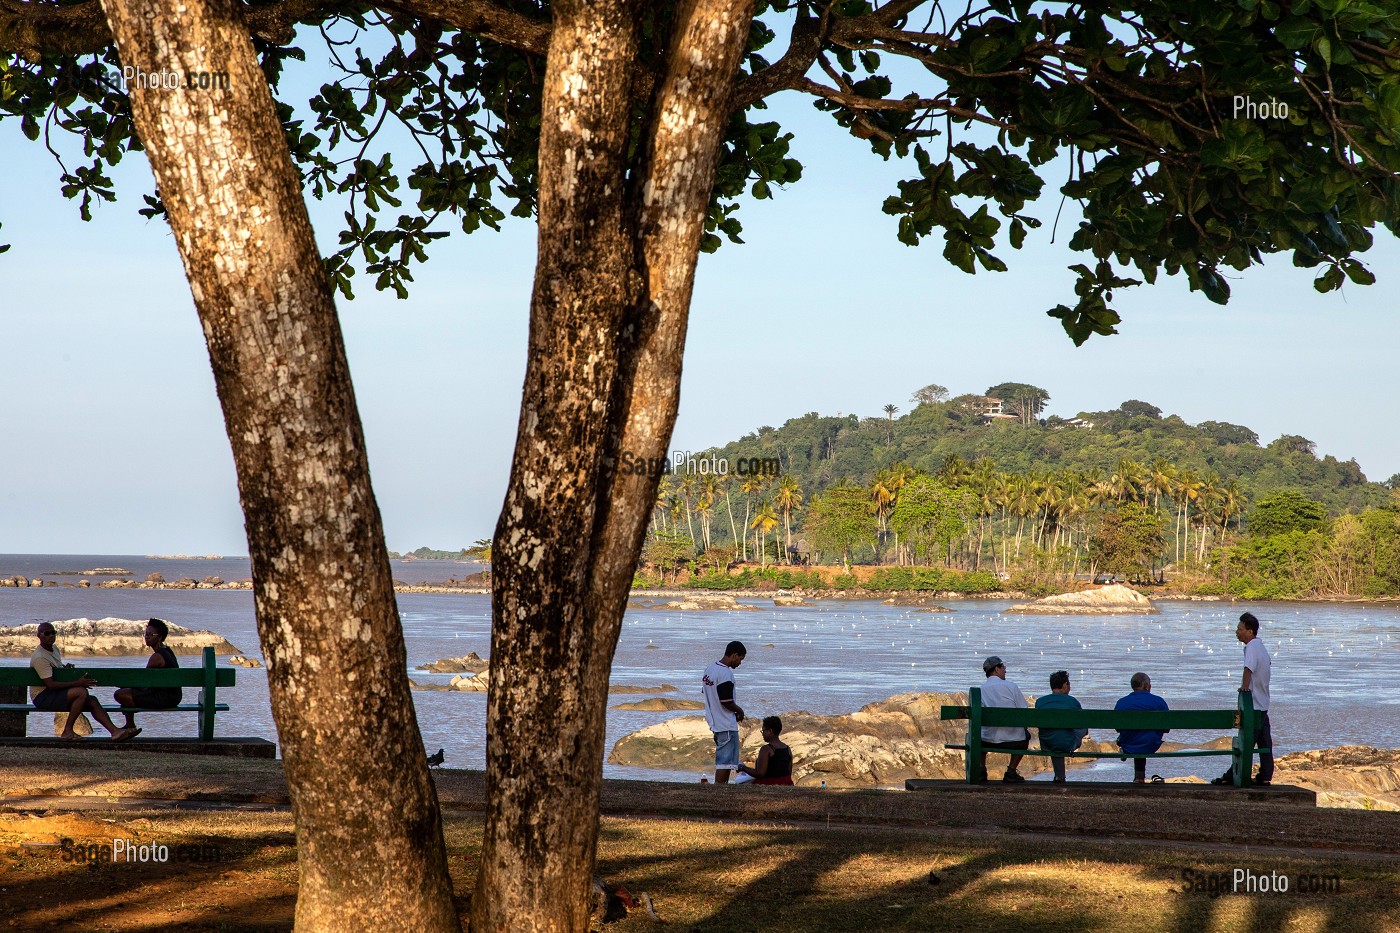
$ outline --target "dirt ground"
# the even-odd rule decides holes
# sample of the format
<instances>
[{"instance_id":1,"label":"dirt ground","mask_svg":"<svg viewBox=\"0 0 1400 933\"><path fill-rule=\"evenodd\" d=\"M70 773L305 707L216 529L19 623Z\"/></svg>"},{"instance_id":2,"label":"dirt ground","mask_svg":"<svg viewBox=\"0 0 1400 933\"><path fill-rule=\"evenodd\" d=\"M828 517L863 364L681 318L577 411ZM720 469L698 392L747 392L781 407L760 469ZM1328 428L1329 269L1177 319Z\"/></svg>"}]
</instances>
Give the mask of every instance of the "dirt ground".
<instances>
[{"instance_id":1,"label":"dirt ground","mask_svg":"<svg viewBox=\"0 0 1400 933\"><path fill-rule=\"evenodd\" d=\"M835 791L611 781L606 783L599 865L603 877L649 899L668 928L687 931L970 930L1299 931L1345 929L1371 933L1400 929L1400 813L1316 809L1245 799L1188 800L1144 793L1125 797L1029 796L1007 787L988 792ZM297 881L293 828L278 763L170 755L105 755L77 750L0 749L0 930L160 931L283 930L291 928ZM464 917L480 852L483 781L479 772L436 771L453 883ZM1291 880L1288 893L1220 891L1236 869ZM640 907L608 929L624 933L660 926ZM243 809L175 810L180 801L237 802ZM131 861L111 861L114 839Z\"/></svg>"}]
</instances>

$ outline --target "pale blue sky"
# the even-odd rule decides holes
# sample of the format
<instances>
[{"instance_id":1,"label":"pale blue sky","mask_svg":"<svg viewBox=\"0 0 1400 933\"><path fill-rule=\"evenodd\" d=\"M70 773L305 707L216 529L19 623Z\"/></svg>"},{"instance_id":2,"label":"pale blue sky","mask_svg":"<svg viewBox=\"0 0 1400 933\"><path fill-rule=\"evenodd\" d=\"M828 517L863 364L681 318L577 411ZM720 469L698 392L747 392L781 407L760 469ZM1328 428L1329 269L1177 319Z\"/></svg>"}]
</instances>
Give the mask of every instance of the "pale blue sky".
<instances>
[{"instance_id":1,"label":"pale blue sky","mask_svg":"<svg viewBox=\"0 0 1400 933\"><path fill-rule=\"evenodd\" d=\"M1235 297L1227 308L1216 307L1175 279L1121 293L1122 334L1075 348L1044 310L1072 298L1066 221L1053 245L1048 232L1059 199L1050 196L1029 211L1047 222L1022 251L1001 250L1012 272L966 276L941 259L939 236L915 250L900 244L880 206L901 174L795 97L770 111L798 134L794 153L806 166L805 179L773 200L745 205L746 243L700 259L675 448L698 450L810 411L875 415L890 401L907 412L911 391L932 381L964 393L1009 380L1034 383L1052 394L1048 412L1067 416L1140 398L1193 422L1211 419L1247 424L1266 442L1282 433L1302 434L1339 459L1355 457L1371 480L1400 472L1400 440L1390 428L1392 399L1400 398L1397 245L1387 238L1365 258L1380 277L1378 285L1321 297L1285 256L1232 281ZM57 169L41 147L26 143L11 120L0 129L0 241L15 244L0 260L0 398L6 401L0 460L0 552L246 554L231 461L201 334L168 227L135 214L152 182L143 157L130 156L117 175L120 202L100 207L90 225L57 193ZM439 244L406 302L367 290L339 305L390 548L457 547L490 534L503 496L525 363L527 311L535 248L533 224L511 219L504 233L455 234ZM334 243L341 207L313 201L312 216L323 245Z\"/></svg>"}]
</instances>

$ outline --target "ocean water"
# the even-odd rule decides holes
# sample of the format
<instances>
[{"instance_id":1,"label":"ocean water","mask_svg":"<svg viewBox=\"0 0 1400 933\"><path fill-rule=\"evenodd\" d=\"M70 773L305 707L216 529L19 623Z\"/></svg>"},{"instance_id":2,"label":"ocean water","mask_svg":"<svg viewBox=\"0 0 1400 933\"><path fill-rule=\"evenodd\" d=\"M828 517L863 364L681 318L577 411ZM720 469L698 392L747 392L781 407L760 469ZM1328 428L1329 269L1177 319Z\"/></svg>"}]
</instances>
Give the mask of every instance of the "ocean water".
<instances>
[{"instance_id":1,"label":"ocean water","mask_svg":"<svg viewBox=\"0 0 1400 933\"><path fill-rule=\"evenodd\" d=\"M1001 615L1009 602L992 600L949 601L950 613L929 613L867 601L828 601L805 607L774 608L769 600L754 599L754 612L627 611L612 673L613 683L677 686L676 698L699 698L699 674L732 638L746 642L749 655L736 674L738 700L751 717L795 711L836 715L905 691L955 692L981 683L981 659L993 653L1006 660L1009 678L1032 697L1046 692L1049 673L1065 668L1084 707L1111 708L1136 670L1148 672L1158 693L1174 708L1233 708L1241 669L1241 647L1233 635L1238 614L1247 607L1264 621L1262 636L1274 659L1271 719L1279 752L1348 744L1400 747L1400 608L1349 604L1242 604L1162 601L1155 616L1058 617ZM0 588L0 626L82 617L161 618L192 628L216 631L248 655L260 656L250 591L102 589L65 586L36 589ZM398 599L410 668L441 658L490 653L490 599L484 594L400 594ZM414 692L414 702L427 749L445 748L450 767L484 768L485 695ZM131 570L136 580L157 571L167 578L247 577L247 561L170 561L118 556L0 556L0 578L19 573L74 584L76 571L108 566ZM232 711L218 717L218 733L276 738L263 670L238 670L239 685L226 693ZM430 583L475 572L477 566L445 560L394 562L395 579ZM607 748L624 734L682 713L609 710ZM1213 775L1224 767L1224 758L1153 761L1155 773ZM141 722L151 734L189 735L194 729L193 714L167 714ZM699 775L605 765L605 776L695 781ZM1079 779L1123 780L1129 765L1111 759L1076 771ZM408 671L419 682L445 682L450 676ZM1172 734L1176 741L1206 740L1218 734ZM92 666L130 664L132 659L91 659ZM639 697L613 695L609 706Z\"/></svg>"}]
</instances>

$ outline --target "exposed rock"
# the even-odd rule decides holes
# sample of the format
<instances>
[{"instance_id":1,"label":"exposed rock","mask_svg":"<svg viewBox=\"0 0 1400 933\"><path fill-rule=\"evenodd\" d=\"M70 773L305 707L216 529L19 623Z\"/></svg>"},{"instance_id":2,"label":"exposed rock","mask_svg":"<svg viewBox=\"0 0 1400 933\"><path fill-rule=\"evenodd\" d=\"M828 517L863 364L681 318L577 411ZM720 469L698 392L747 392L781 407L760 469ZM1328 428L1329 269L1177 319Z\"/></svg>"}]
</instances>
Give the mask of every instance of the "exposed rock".
<instances>
[{"instance_id":1,"label":"exposed rock","mask_svg":"<svg viewBox=\"0 0 1400 933\"><path fill-rule=\"evenodd\" d=\"M98 620L84 618L53 622L58 634L56 645L64 657L131 657L144 656L150 653L143 640L147 620L129 620L110 617ZM165 643L178 655L200 655L204 647L213 647L218 655L238 655L241 651L220 636L210 631L194 631L169 623L169 635ZM0 628L0 657L29 657L37 645L37 623Z\"/></svg>"},{"instance_id":2,"label":"exposed rock","mask_svg":"<svg viewBox=\"0 0 1400 933\"><path fill-rule=\"evenodd\" d=\"M939 613L949 613L955 611L946 607L935 605L931 605L915 609L914 612Z\"/></svg>"},{"instance_id":3,"label":"exposed rock","mask_svg":"<svg viewBox=\"0 0 1400 933\"><path fill-rule=\"evenodd\" d=\"M437 660L417 667L416 670L438 673L479 673L487 669L489 662L478 656L476 652L470 652L461 658L449 658Z\"/></svg>"},{"instance_id":4,"label":"exposed rock","mask_svg":"<svg viewBox=\"0 0 1400 933\"><path fill-rule=\"evenodd\" d=\"M611 707L616 710L650 711L698 710L705 708L703 702L695 700L689 700L666 698L652 698L646 700L627 702Z\"/></svg>"},{"instance_id":5,"label":"exposed rock","mask_svg":"<svg viewBox=\"0 0 1400 933\"><path fill-rule=\"evenodd\" d=\"M146 577L146 582L155 583L160 583L164 582L164 578L162 574L158 572L153 572Z\"/></svg>"},{"instance_id":6,"label":"exposed rock","mask_svg":"<svg viewBox=\"0 0 1400 933\"><path fill-rule=\"evenodd\" d=\"M658 686L645 686L621 684L611 684L608 691L609 695L620 694L639 694L676 692L678 688L673 685L665 684Z\"/></svg>"},{"instance_id":7,"label":"exposed rock","mask_svg":"<svg viewBox=\"0 0 1400 933\"><path fill-rule=\"evenodd\" d=\"M454 675L448 685L449 689L461 692L487 693L489 684L489 670L483 670L469 677L459 674Z\"/></svg>"},{"instance_id":8,"label":"exposed rock","mask_svg":"<svg viewBox=\"0 0 1400 933\"><path fill-rule=\"evenodd\" d=\"M1400 810L1400 749L1382 749L1366 746L1342 746L1333 748L1293 753L1277 759L1274 782L1301 786L1318 792L1318 806L1388 810Z\"/></svg>"},{"instance_id":9,"label":"exposed rock","mask_svg":"<svg viewBox=\"0 0 1400 933\"><path fill-rule=\"evenodd\" d=\"M650 606L642 605L634 607L640 609L698 611L715 611L719 610L742 611L756 611L756 607L740 603L733 596L726 594L698 594L693 596L689 595L684 598Z\"/></svg>"},{"instance_id":10,"label":"exposed rock","mask_svg":"<svg viewBox=\"0 0 1400 933\"><path fill-rule=\"evenodd\" d=\"M1148 597L1122 584L1112 584L1092 589L1046 597L1030 603L1015 605L1003 611L1009 614L1100 614L1157 613Z\"/></svg>"},{"instance_id":11,"label":"exposed rock","mask_svg":"<svg viewBox=\"0 0 1400 933\"><path fill-rule=\"evenodd\" d=\"M218 587L223 585L224 581L221 577L215 576L208 576L201 581L201 586L212 587Z\"/></svg>"},{"instance_id":12,"label":"exposed rock","mask_svg":"<svg viewBox=\"0 0 1400 933\"><path fill-rule=\"evenodd\" d=\"M262 668L263 664L257 658L250 658L240 654L231 656L227 660L229 664L247 668Z\"/></svg>"},{"instance_id":13,"label":"exposed rock","mask_svg":"<svg viewBox=\"0 0 1400 933\"><path fill-rule=\"evenodd\" d=\"M883 604L905 607L931 607L931 611L951 611L935 605L936 600L943 597L925 593L896 593L883 600Z\"/></svg>"},{"instance_id":14,"label":"exposed rock","mask_svg":"<svg viewBox=\"0 0 1400 933\"><path fill-rule=\"evenodd\" d=\"M794 750L794 783L813 786L825 780L829 786L899 786L908 778L960 779L965 776L964 752L944 748L944 743L962 743L967 723L938 719L941 705L966 705L966 694L908 693L867 705L855 713L837 716L814 716L804 712L784 713L782 738ZM682 770L702 769L713 763L714 738L703 717L691 716L670 719L618 739L607 760L615 764ZM740 725L743 758L752 761L762 743L759 718L750 718ZM1023 775L1051 768L1049 758L1028 755L1019 767ZM1009 760L1005 754L995 753L988 755L988 773L1000 775ZM1084 742L1083 751L1113 750L1090 739ZM1084 763L1087 759L1066 759L1071 766Z\"/></svg>"},{"instance_id":15,"label":"exposed rock","mask_svg":"<svg viewBox=\"0 0 1400 933\"><path fill-rule=\"evenodd\" d=\"M773 602L776 607L802 606L809 605L801 596L793 595L779 595L773 597Z\"/></svg>"}]
</instances>

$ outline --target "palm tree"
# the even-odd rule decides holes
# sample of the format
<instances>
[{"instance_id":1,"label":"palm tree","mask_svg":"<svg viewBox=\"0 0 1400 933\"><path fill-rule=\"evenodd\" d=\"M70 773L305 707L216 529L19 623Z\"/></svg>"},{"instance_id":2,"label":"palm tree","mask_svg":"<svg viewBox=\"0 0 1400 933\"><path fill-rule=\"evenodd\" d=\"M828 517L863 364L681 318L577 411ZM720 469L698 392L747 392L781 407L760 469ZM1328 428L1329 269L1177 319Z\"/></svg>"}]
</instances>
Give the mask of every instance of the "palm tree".
<instances>
[{"instance_id":1,"label":"palm tree","mask_svg":"<svg viewBox=\"0 0 1400 933\"><path fill-rule=\"evenodd\" d=\"M887 533L887 518L895 500L896 496L889 470L880 470L876 475L871 488L871 506L877 520L877 563L881 562L879 555L879 545L883 544L884 538Z\"/></svg>"},{"instance_id":2,"label":"palm tree","mask_svg":"<svg viewBox=\"0 0 1400 933\"><path fill-rule=\"evenodd\" d=\"M765 484L765 478L757 475L751 475L743 478L740 482L740 491L744 493L745 499L745 511L744 522L746 529L751 527L750 522L750 513L753 496L762 490ZM747 561L747 535L745 535L743 560Z\"/></svg>"},{"instance_id":3,"label":"palm tree","mask_svg":"<svg viewBox=\"0 0 1400 933\"><path fill-rule=\"evenodd\" d=\"M750 525L756 534L756 543L761 559L761 566L766 566L766 536L778 523L778 519L770 502L764 502L755 513Z\"/></svg>"},{"instance_id":4,"label":"palm tree","mask_svg":"<svg viewBox=\"0 0 1400 933\"><path fill-rule=\"evenodd\" d=\"M1134 499L1138 496L1140 483L1143 472L1141 465L1127 458L1122 458L1119 462L1115 471L1109 478L1110 487L1115 498L1121 501L1128 501Z\"/></svg>"},{"instance_id":5,"label":"palm tree","mask_svg":"<svg viewBox=\"0 0 1400 933\"><path fill-rule=\"evenodd\" d=\"M1146 489L1152 491L1154 509L1159 507L1161 495L1172 495L1178 471L1175 466L1164 458L1159 457L1154 460L1148 469L1146 481Z\"/></svg>"},{"instance_id":6,"label":"palm tree","mask_svg":"<svg viewBox=\"0 0 1400 933\"><path fill-rule=\"evenodd\" d=\"M739 557L741 547L746 536L741 537L737 532L730 492L731 484L727 478L723 484L723 491L726 502L726 509L730 524L734 553L734 557Z\"/></svg>"},{"instance_id":7,"label":"palm tree","mask_svg":"<svg viewBox=\"0 0 1400 933\"><path fill-rule=\"evenodd\" d=\"M784 562L790 561L791 547L791 537L790 518L793 511L801 507L804 495L796 478L790 475L784 475L779 481L775 492L774 503L783 513L785 535Z\"/></svg>"},{"instance_id":8,"label":"palm tree","mask_svg":"<svg viewBox=\"0 0 1400 933\"><path fill-rule=\"evenodd\" d=\"M667 513L674 490L671 474L665 474L660 478L656 495L656 516L660 521L662 533L669 533L665 521ZM653 525L654 529L656 525L655 519Z\"/></svg>"},{"instance_id":9,"label":"palm tree","mask_svg":"<svg viewBox=\"0 0 1400 933\"><path fill-rule=\"evenodd\" d=\"M1178 473L1175 497L1180 504L1179 514L1177 550L1177 560L1189 555L1190 511L1192 503L1198 501L1205 484L1189 469L1184 469ZM1185 537L1183 542L1183 532Z\"/></svg>"},{"instance_id":10,"label":"palm tree","mask_svg":"<svg viewBox=\"0 0 1400 933\"><path fill-rule=\"evenodd\" d=\"M892 425L894 416L899 410L898 406L891 404L887 404L882 409L887 415L887 446L892 446Z\"/></svg>"}]
</instances>

